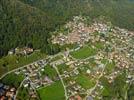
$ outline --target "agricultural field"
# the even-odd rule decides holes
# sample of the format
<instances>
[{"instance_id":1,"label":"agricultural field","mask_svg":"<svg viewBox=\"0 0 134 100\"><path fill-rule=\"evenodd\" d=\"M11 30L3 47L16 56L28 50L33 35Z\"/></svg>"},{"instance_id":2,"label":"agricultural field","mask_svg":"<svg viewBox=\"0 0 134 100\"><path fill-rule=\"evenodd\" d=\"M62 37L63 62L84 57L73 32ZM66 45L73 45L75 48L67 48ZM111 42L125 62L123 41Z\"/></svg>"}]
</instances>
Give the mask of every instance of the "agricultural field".
<instances>
[{"instance_id":1,"label":"agricultural field","mask_svg":"<svg viewBox=\"0 0 134 100\"><path fill-rule=\"evenodd\" d=\"M47 87L43 87L39 89L38 90L39 98L40 96L41 100L64 100L65 99L64 95L64 91L63 86L60 81L58 81L56 82L51 85Z\"/></svg>"}]
</instances>

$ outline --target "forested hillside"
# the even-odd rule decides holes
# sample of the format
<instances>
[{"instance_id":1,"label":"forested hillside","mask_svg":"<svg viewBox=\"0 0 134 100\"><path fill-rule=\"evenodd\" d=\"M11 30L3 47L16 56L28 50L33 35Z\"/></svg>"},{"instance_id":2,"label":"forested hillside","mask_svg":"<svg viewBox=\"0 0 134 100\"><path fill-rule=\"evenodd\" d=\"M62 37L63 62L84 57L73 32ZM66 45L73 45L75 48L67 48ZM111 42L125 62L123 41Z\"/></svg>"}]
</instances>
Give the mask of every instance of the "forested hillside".
<instances>
[{"instance_id":1,"label":"forested hillside","mask_svg":"<svg viewBox=\"0 0 134 100\"><path fill-rule=\"evenodd\" d=\"M43 51L47 53L52 54L59 51L58 47L54 45L51 45L48 40L51 35L50 32L56 30L54 29L58 28L67 21L71 19L73 16L80 15L88 16L92 19L101 16L99 15L104 16L115 25L118 26L132 30L134 29L134 4L133 0L0 0L0 56L6 55L8 51L9 50L18 46L33 46L34 49L40 49L41 47L42 51Z\"/></svg>"}]
</instances>

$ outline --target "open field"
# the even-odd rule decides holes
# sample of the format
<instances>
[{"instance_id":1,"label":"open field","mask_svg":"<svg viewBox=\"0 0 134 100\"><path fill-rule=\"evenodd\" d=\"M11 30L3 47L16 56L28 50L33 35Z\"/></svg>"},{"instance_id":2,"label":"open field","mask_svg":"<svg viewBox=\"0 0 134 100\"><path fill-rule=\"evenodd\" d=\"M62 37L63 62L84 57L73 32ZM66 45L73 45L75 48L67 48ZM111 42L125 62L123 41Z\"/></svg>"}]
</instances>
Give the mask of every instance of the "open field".
<instances>
[{"instance_id":1,"label":"open field","mask_svg":"<svg viewBox=\"0 0 134 100\"><path fill-rule=\"evenodd\" d=\"M21 87L19 90L17 97L17 100L26 100L31 97L29 95L28 92L28 88Z\"/></svg>"},{"instance_id":2,"label":"open field","mask_svg":"<svg viewBox=\"0 0 134 100\"><path fill-rule=\"evenodd\" d=\"M57 67L61 75L62 73L63 75L64 71L70 71L69 66L65 64L60 64L62 65L58 65Z\"/></svg>"},{"instance_id":3,"label":"open field","mask_svg":"<svg viewBox=\"0 0 134 100\"><path fill-rule=\"evenodd\" d=\"M84 46L84 47L77 51L72 52L71 54L74 58L79 59L84 59L90 56L92 56L96 54L96 50L91 47L87 46Z\"/></svg>"},{"instance_id":4,"label":"open field","mask_svg":"<svg viewBox=\"0 0 134 100\"><path fill-rule=\"evenodd\" d=\"M104 49L104 44L100 42L96 42L98 43L95 43L95 47L98 49Z\"/></svg>"},{"instance_id":5,"label":"open field","mask_svg":"<svg viewBox=\"0 0 134 100\"><path fill-rule=\"evenodd\" d=\"M112 96L113 97L118 94L119 95L123 98L125 98L122 96L124 96L126 92L124 92L128 89L128 90L132 90L128 88L128 83L127 85L126 82L125 83L126 79L125 75L127 74L123 73L122 73L116 77L114 82L112 84L108 82L108 81L105 77L101 77L101 80L100 78L102 85L103 83L104 88L102 94L104 98L103 99L107 100L105 99L109 100ZM130 99L128 100L133 100L131 99Z\"/></svg>"},{"instance_id":6,"label":"open field","mask_svg":"<svg viewBox=\"0 0 134 100\"><path fill-rule=\"evenodd\" d=\"M38 91L39 95L41 99L42 100L64 100L65 99L64 94L64 90L62 85L60 81L58 81L56 82L50 86L44 88L40 88Z\"/></svg>"},{"instance_id":7,"label":"open field","mask_svg":"<svg viewBox=\"0 0 134 100\"><path fill-rule=\"evenodd\" d=\"M16 88L19 87L20 84L24 78L24 76L20 74L21 75L17 75L13 73L11 73L7 75L0 81L3 83L10 86L15 86Z\"/></svg>"},{"instance_id":8,"label":"open field","mask_svg":"<svg viewBox=\"0 0 134 100\"><path fill-rule=\"evenodd\" d=\"M42 75L46 75L52 79L57 76L57 72L56 71L52 66L48 65L46 67L45 65L44 72L43 70Z\"/></svg>"},{"instance_id":9,"label":"open field","mask_svg":"<svg viewBox=\"0 0 134 100\"><path fill-rule=\"evenodd\" d=\"M107 73L111 73L113 70L114 72L115 64L114 62L110 62L112 63L108 63L106 67L106 69Z\"/></svg>"},{"instance_id":10,"label":"open field","mask_svg":"<svg viewBox=\"0 0 134 100\"><path fill-rule=\"evenodd\" d=\"M94 86L95 82L94 84L93 80L91 80L91 78L86 76L86 75L81 74L76 78L76 82L82 86L83 88L88 89Z\"/></svg>"}]
</instances>

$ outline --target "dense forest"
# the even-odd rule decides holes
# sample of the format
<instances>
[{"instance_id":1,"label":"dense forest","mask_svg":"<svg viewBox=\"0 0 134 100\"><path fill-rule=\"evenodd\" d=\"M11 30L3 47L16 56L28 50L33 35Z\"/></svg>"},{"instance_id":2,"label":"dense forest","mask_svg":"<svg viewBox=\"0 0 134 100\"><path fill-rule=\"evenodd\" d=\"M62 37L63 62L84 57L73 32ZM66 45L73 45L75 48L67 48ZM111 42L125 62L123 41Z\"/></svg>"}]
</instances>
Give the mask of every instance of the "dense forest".
<instances>
[{"instance_id":1,"label":"dense forest","mask_svg":"<svg viewBox=\"0 0 134 100\"><path fill-rule=\"evenodd\" d=\"M74 16L79 15L88 16L92 19L97 18L100 16L105 16L107 20L111 21L114 25L131 30L133 30L134 28L134 4L133 0L0 0L0 57L7 54L8 50L20 46L31 46L35 49L40 49L44 52L50 54L51 54L55 53L59 51L59 49L57 45L52 45L49 41L50 35L51 37L51 32L58 28L69 20Z\"/></svg>"}]
</instances>

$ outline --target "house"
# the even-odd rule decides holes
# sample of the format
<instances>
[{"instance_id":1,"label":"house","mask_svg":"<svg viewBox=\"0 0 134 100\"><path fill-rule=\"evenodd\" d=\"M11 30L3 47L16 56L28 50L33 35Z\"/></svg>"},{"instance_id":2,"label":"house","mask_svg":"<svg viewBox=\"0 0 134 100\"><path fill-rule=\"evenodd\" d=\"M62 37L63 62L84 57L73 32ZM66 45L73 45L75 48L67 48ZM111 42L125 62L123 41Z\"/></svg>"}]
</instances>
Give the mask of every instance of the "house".
<instances>
[{"instance_id":1,"label":"house","mask_svg":"<svg viewBox=\"0 0 134 100\"><path fill-rule=\"evenodd\" d=\"M14 48L13 50L12 48L9 52L8 50L8 55L13 55L15 52Z\"/></svg>"},{"instance_id":2,"label":"house","mask_svg":"<svg viewBox=\"0 0 134 100\"><path fill-rule=\"evenodd\" d=\"M81 96L78 95L74 97L76 98L74 99L78 100L82 100Z\"/></svg>"},{"instance_id":3,"label":"house","mask_svg":"<svg viewBox=\"0 0 134 100\"><path fill-rule=\"evenodd\" d=\"M91 73L90 69L88 69L86 73L89 74Z\"/></svg>"},{"instance_id":4,"label":"house","mask_svg":"<svg viewBox=\"0 0 134 100\"><path fill-rule=\"evenodd\" d=\"M8 99L4 96L2 96L1 98L0 96L0 100L6 100Z\"/></svg>"},{"instance_id":5,"label":"house","mask_svg":"<svg viewBox=\"0 0 134 100\"><path fill-rule=\"evenodd\" d=\"M70 99L68 100L82 100L81 96L78 95L70 97Z\"/></svg>"},{"instance_id":6,"label":"house","mask_svg":"<svg viewBox=\"0 0 134 100\"><path fill-rule=\"evenodd\" d=\"M33 53L34 50L31 48L28 47L18 48L19 47L15 48L15 54L18 55L28 55L32 53Z\"/></svg>"}]
</instances>

